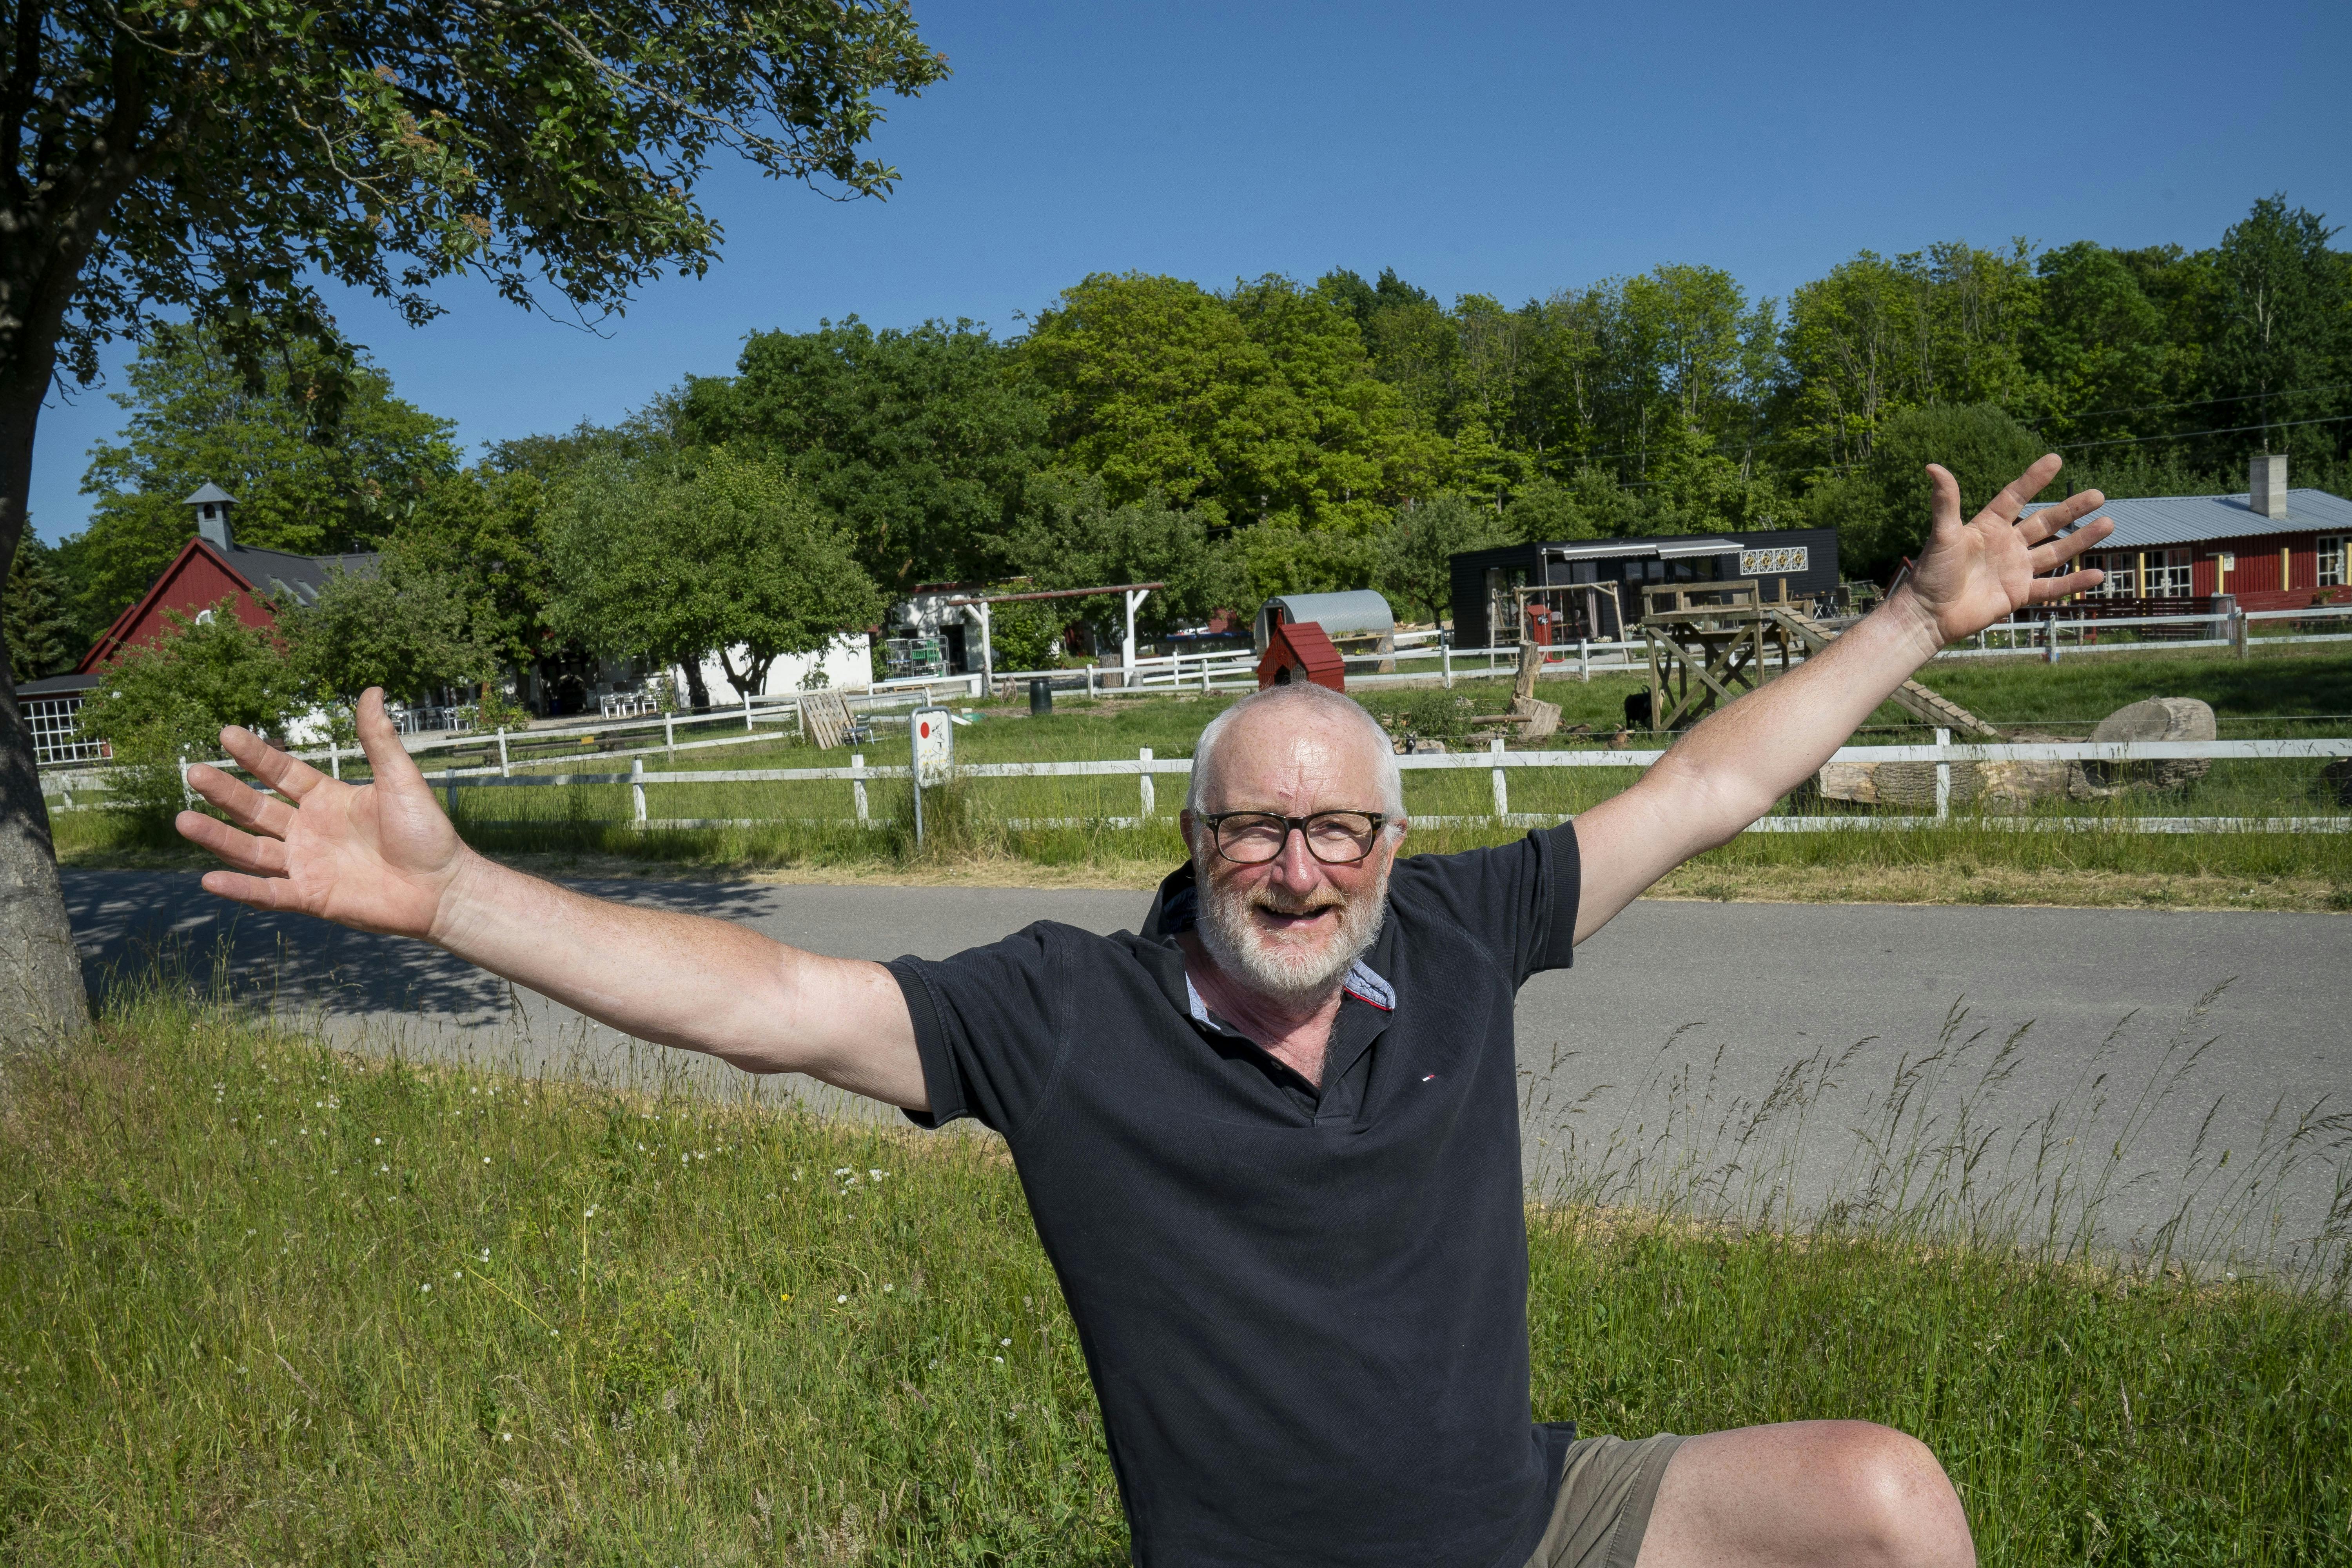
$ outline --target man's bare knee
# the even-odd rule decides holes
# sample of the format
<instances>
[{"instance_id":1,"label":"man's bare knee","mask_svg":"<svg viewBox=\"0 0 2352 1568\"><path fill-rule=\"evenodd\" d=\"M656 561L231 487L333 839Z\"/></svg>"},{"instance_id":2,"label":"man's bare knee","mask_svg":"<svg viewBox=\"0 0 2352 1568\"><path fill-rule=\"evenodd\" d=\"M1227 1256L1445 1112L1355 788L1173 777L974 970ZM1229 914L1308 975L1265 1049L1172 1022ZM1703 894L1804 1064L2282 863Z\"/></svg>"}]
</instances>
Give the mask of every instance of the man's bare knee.
<instances>
[{"instance_id":1,"label":"man's bare knee","mask_svg":"<svg viewBox=\"0 0 2352 1568\"><path fill-rule=\"evenodd\" d=\"M1956 1490L1932 1451L1916 1438L1885 1426L1861 1421L1836 1422L1830 1445L1833 1454L1825 1470L1837 1492L1836 1505L1845 1517L1855 1560L1898 1564L1973 1564L1973 1547Z\"/></svg>"}]
</instances>

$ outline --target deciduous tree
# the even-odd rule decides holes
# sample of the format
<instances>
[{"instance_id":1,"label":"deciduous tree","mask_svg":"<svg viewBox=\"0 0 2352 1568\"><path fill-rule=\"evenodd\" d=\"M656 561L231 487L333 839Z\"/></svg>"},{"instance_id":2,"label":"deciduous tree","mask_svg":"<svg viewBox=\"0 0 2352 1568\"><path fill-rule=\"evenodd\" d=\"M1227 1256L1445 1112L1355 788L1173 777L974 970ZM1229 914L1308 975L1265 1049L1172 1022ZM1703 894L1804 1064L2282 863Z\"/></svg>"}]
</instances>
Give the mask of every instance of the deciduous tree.
<instances>
[{"instance_id":1,"label":"deciduous tree","mask_svg":"<svg viewBox=\"0 0 2352 1568\"><path fill-rule=\"evenodd\" d=\"M714 155L736 152L772 176L823 181L848 195L887 192L897 173L865 154L883 90L913 93L945 76L945 61L920 42L903 0L728 0L513 6L474 0L399 0L322 8L280 0L226 5L168 0L17 0L0 94L0 582L22 536L37 417L57 374L91 382L105 342L182 315L209 328L251 384L278 343L339 341L312 280L323 276L384 299L411 321L435 314L434 284L456 273L473 275L511 300L595 315L663 272L702 272L720 241L695 191ZM83 994L26 734L9 685L0 685L0 1034L14 1041L83 1013ZM349 363L328 354L300 389L330 409L349 395Z\"/></svg>"}]
</instances>

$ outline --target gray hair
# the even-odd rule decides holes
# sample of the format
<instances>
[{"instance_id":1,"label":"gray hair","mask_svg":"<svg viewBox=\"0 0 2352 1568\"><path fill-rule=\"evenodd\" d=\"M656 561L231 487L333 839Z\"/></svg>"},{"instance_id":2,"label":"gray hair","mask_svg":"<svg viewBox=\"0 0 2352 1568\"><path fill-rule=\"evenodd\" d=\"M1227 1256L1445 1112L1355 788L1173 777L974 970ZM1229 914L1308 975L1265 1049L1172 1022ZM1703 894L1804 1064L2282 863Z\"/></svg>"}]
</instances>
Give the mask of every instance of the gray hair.
<instances>
[{"instance_id":1,"label":"gray hair","mask_svg":"<svg viewBox=\"0 0 2352 1568\"><path fill-rule=\"evenodd\" d=\"M1185 806L1198 817L1213 781L1218 747L1229 728L1243 713L1269 703L1306 704L1312 711L1360 725L1376 753L1375 781L1381 795L1383 811L1393 819L1405 816L1401 775L1391 738L1375 717L1357 700L1331 689L1303 680L1263 689L1233 704L1210 721L1196 742Z\"/></svg>"}]
</instances>

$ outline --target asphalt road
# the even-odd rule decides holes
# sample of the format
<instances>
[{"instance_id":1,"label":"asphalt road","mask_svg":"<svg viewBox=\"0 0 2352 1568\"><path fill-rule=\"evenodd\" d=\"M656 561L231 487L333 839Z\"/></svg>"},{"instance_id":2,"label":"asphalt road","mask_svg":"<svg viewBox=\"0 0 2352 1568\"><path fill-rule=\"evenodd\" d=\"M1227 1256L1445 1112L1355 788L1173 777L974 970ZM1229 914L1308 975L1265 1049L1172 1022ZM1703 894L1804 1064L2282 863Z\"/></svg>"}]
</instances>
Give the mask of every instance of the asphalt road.
<instances>
[{"instance_id":1,"label":"asphalt road","mask_svg":"<svg viewBox=\"0 0 2352 1568\"><path fill-rule=\"evenodd\" d=\"M1518 1027L1530 1188L1557 1188L1570 1171L1614 1170L1621 1195L1711 1182L1754 1203L1756 1180L1780 1173L1801 1205L1864 1197L1937 1149L1970 1146L1976 1202L2048 1178L2068 1159L2092 1178L2119 1136L2128 1147L2111 1173L2101 1230L2118 1243L2149 1232L2179 1206L2181 1177L2231 1149L2233 1172L2251 1168L2271 1115L2352 1110L2352 920L2315 914L1643 902L1584 945L1574 970L1537 977L1521 994ZM93 981L161 952L321 1024L359 1047L476 1057L520 1068L638 1083L668 1073L723 1093L745 1081L719 1064L637 1044L425 946L239 909L204 894L191 873L68 871L66 893ZM791 944L845 956L944 955L1044 917L1105 932L1134 925L1149 900L1137 892L817 887L619 880L582 884L595 894L740 920ZM2290 1230L2308 1233L2323 1215L2344 1146L2326 1159L2315 1136L2282 1183ZM794 1089L826 1109L856 1110L821 1087L793 1079ZM2199 1223L2225 1213L2209 1188ZM2219 1241L2190 1236L2192 1250L2213 1256Z\"/></svg>"}]
</instances>

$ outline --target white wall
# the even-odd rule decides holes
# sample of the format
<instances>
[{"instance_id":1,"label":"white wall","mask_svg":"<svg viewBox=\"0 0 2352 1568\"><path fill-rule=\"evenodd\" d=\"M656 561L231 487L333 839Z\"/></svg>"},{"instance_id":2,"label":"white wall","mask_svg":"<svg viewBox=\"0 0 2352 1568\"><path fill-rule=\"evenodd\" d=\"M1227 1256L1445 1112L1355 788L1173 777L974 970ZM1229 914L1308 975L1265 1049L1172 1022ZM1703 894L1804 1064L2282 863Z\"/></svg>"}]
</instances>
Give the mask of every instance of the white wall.
<instances>
[{"instance_id":1,"label":"white wall","mask_svg":"<svg viewBox=\"0 0 2352 1568\"><path fill-rule=\"evenodd\" d=\"M866 633L839 637L819 655L781 657L771 665L759 696L790 695L803 689L803 681L812 668L824 668L828 687L863 689L871 683L870 646ZM739 698L717 653L712 653L701 661L702 678L713 701L719 704ZM739 669L745 663L740 647L728 650ZM683 688L684 671L677 673Z\"/></svg>"}]
</instances>

